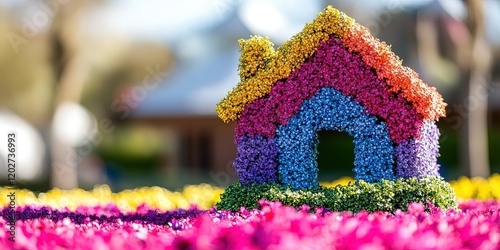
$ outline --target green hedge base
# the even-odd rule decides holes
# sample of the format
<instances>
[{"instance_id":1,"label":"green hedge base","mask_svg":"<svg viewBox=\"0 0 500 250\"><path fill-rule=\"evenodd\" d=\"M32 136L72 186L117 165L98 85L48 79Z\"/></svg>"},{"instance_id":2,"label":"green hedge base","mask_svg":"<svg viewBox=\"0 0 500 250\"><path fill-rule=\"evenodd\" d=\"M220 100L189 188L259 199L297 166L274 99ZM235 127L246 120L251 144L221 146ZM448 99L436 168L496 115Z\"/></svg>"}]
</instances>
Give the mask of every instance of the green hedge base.
<instances>
[{"instance_id":1,"label":"green hedge base","mask_svg":"<svg viewBox=\"0 0 500 250\"><path fill-rule=\"evenodd\" d=\"M369 183L362 181L356 181L345 186L341 185L331 188L321 186L304 190L294 190L288 186L283 186L275 183L257 184L245 186L238 183L227 188L221 196L221 201L216 204L216 208L222 210L239 211L242 206L248 210L258 208L258 202L262 199L270 201L279 201L284 205L292 206L298 208L302 205L308 205L313 212L316 208L325 208L331 211L346 211L357 212L364 210L369 212L380 211L394 212L398 209L406 211L411 202L420 202L428 208L427 201L442 209L457 209L456 195L450 184L441 178L427 176L420 179L415 178L399 179L394 181L384 180L374 183Z\"/></svg>"}]
</instances>

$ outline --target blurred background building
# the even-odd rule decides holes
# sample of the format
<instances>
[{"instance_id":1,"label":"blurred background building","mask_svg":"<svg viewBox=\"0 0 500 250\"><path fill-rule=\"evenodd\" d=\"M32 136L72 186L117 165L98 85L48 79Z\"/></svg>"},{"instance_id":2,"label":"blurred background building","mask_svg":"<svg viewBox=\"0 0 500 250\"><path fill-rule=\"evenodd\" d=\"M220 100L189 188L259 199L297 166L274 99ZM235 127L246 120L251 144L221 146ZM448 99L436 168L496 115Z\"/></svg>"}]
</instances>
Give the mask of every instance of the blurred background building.
<instances>
[{"instance_id":1,"label":"blurred background building","mask_svg":"<svg viewBox=\"0 0 500 250\"><path fill-rule=\"evenodd\" d=\"M0 134L16 131L18 139L17 185L43 191L53 186L64 188L82 187L89 188L96 184L107 183L115 190L147 185L158 185L176 189L190 183L206 182L224 186L239 180L231 167L237 149L233 141L233 125L220 122L214 111L216 103L239 81L237 69L239 54L238 39L257 34L269 37L277 47L298 32L326 6L331 5L343 11L371 30L373 35L390 44L406 65L416 70L424 81L438 89L448 103L448 117L440 120L442 175L449 179L464 175L487 175L491 172L500 172L500 93L500 2L493 0L432 0L336 1L234 0L145 1L117 0L3 0L0 7ZM349 135L325 130L320 133L319 158L320 180L330 180L344 175L353 176L354 146ZM0 143L0 171L6 172L6 144ZM7 184L6 177L0 184Z\"/></svg>"}]
</instances>

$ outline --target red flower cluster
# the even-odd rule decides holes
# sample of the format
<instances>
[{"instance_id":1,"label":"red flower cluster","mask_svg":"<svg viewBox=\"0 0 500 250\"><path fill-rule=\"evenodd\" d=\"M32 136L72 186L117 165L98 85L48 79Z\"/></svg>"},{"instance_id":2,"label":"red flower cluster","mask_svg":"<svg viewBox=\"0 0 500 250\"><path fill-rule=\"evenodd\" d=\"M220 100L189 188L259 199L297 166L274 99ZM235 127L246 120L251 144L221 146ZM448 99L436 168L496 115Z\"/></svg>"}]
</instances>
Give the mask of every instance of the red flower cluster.
<instances>
[{"instance_id":1,"label":"red flower cluster","mask_svg":"<svg viewBox=\"0 0 500 250\"><path fill-rule=\"evenodd\" d=\"M420 79L417 73L413 70L402 65L401 59L390 50L390 46L373 37L368 29L356 23L348 30L344 36L343 41L350 51L358 53L362 56L364 62L376 70L378 78L385 81L391 88L392 92L401 95L415 107L418 113L428 120L434 120L445 116L446 103L444 103L441 96L434 87L430 87Z\"/></svg>"}]
</instances>

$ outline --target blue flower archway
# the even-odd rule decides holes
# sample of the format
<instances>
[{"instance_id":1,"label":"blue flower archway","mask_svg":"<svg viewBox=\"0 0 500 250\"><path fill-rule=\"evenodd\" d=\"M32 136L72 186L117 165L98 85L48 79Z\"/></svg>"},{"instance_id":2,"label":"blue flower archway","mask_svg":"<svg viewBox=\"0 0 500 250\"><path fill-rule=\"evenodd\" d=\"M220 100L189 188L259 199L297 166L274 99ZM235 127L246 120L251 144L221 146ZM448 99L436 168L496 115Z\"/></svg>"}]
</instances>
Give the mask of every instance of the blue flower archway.
<instances>
[{"instance_id":1,"label":"blue flower archway","mask_svg":"<svg viewBox=\"0 0 500 250\"><path fill-rule=\"evenodd\" d=\"M290 119L286 126L279 126L277 132L276 143L278 150L278 171L281 183L297 189L314 187L318 185L317 178L317 147L318 143L317 132L321 130L331 130L346 132L354 138L355 150L354 172L356 179L372 182L379 181L383 179L392 180L396 178L393 169L394 161L393 157L394 151L391 139L384 122L379 120L376 116L370 115L360 104L356 104L351 98L332 88L324 88L314 97L304 102L297 115Z\"/></svg>"}]
</instances>

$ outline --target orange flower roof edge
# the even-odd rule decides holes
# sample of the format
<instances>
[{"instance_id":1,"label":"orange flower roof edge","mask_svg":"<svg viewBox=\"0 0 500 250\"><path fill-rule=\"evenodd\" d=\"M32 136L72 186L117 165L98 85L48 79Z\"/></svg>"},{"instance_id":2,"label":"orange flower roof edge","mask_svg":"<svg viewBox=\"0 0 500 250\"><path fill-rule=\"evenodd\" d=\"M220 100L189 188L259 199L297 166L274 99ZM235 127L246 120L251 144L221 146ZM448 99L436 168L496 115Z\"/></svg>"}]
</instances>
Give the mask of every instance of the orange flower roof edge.
<instances>
[{"instance_id":1,"label":"orange flower roof edge","mask_svg":"<svg viewBox=\"0 0 500 250\"><path fill-rule=\"evenodd\" d=\"M240 81L217 105L216 111L223 122L237 121L247 105L269 93L272 87L278 80L286 78L316 51L320 43L328 40L332 35L340 39L350 52L359 53L365 63L376 71L378 78L385 81L391 92L399 94L414 106L417 112L427 120L436 120L445 116L446 103L434 87L430 87L420 79L415 71L402 65L402 60L390 50L390 46L371 35L370 31L342 12L328 5L324 12L319 13L313 23L307 23L301 32L295 35L275 51L273 45L268 38L253 36L246 40L239 40L241 54L239 67Z\"/></svg>"}]
</instances>

